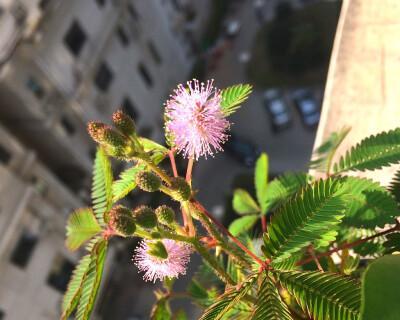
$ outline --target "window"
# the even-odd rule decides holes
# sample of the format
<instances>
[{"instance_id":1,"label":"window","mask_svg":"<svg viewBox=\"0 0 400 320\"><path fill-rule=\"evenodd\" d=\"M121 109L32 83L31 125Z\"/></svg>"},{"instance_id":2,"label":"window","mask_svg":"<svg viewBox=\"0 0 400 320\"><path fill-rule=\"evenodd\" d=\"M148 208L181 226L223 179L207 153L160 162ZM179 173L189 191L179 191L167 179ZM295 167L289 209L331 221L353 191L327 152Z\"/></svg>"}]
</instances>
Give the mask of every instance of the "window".
<instances>
[{"instance_id":1,"label":"window","mask_svg":"<svg viewBox=\"0 0 400 320\"><path fill-rule=\"evenodd\" d=\"M37 236L25 230L18 241L16 246L13 251L11 255L11 262L15 265L21 268L25 268L28 264L30 259L37 244L38 240Z\"/></svg>"},{"instance_id":2,"label":"window","mask_svg":"<svg viewBox=\"0 0 400 320\"><path fill-rule=\"evenodd\" d=\"M45 90L44 89L41 85L35 78L31 77L29 77L26 82L25 84L28 89L34 94L36 98L41 99L43 98L45 94Z\"/></svg>"},{"instance_id":3,"label":"window","mask_svg":"<svg viewBox=\"0 0 400 320\"><path fill-rule=\"evenodd\" d=\"M74 56L79 56L80 53L87 38L86 34L85 33L80 25L77 21L74 21L68 30L64 38L64 42L67 47Z\"/></svg>"},{"instance_id":4,"label":"window","mask_svg":"<svg viewBox=\"0 0 400 320\"><path fill-rule=\"evenodd\" d=\"M95 0L99 7L103 7L104 6L106 1L104 0Z\"/></svg>"},{"instance_id":5,"label":"window","mask_svg":"<svg viewBox=\"0 0 400 320\"><path fill-rule=\"evenodd\" d=\"M96 74L95 79L95 84L97 88L101 91L106 92L108 89L112 81L113 77L113 73L105 62L102 62Z\"/></svg>"},{"instance_id":6,"label":"window","mask_svg":"<svg viewBox=\"0 0 400 320\"><path fill-rule=\"evenodd\" d=\"M136 121L137 121L139 117L135 107L132 102L128 97L123 98L122 107L123 112L130 116L130 117Z\"/></svg>"},{"instance_id":7,"label":"window","mask_svg":"<svg viewBox=\"0 0 400 320\"><path fill-rule=\"evenodd\" d=\"M0 145L0 162L5 163L3 164L8 164L11 159L11 155L9 151L4 148L4 147Z\"/></svg>"},{"instance_id":8,"label":"window","mask_svg":"<svg viewBox=\"0 0 400 320\"><path fill-rule=\"evenodd\" d=\"M154 44L150 41L148 43L148 47L150 52L153 59L157 64L161 64L162 60L161 61L161 57L157 49Z\"/></svg>"},{"instance_id":9,"label":"window","mask_svg":"<svg viewBox=\"0 0 400 320\"><path fill-rule=\"evenodd\" d=\"M135 8L132 4L128 4L127 7L128 12L133 20L137 20L139 19L139 15Z\"/></svg>"},{"instance_id":10,"label":"window","mask_svg":"<svg viewBox=\"0 0 400 320\"><path fill-rule=\"evenodd\" d=\"M152 87L153 85L153 81L146 67L141 63L138 66L138 70L141 77L148 87Z\"/></svg>"},{"instance_id":11,"label":"window","mask_svg":"<svg viewBox=\"0 0 400 320\"><path fill-rule=\"evenodd\" d=\"M57 255L54 260L52 268L47 279L47 284L53 288L63 293L66 291L68 283L74 269L75 265L70 261L66 259L61 255Z\"/></svg>"},{"instance_id":12,"label":"window","mask_svg":"<svg viewBox=\"0 0 400 320\"><path fill-rule=\"evenodd\" d=\"M116 30L118 38L121 43L122 46L127 47L129 44L129 39L124 29L120 26Z\"/></svg>"},{"instance_id":13,"label":"window","mask_svg":"<svg viewBox=\"0 0 400 320\"><path fill-rule=\"evenodd\" d=\"M69 135L73 135L74 134L76 130L74 125L72 123L67 117L63 116L62 116L60 120L60 122L62 126Z\"/></svg>"}]
</instances>

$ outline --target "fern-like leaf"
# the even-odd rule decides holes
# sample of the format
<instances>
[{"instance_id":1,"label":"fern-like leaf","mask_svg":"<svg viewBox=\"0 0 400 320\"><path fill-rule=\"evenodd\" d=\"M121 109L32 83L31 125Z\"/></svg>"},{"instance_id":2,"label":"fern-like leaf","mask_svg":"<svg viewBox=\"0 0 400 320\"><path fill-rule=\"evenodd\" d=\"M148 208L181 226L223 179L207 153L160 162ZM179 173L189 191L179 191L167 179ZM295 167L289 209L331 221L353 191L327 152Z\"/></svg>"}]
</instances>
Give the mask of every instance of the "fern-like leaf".
<instances>
[{"instance_id":1,"label":"fern-like leaf","mask_svg":"<svg viewBox=\"0 0 400 320\"><path fill-rule=\"evenodd\" d=\"M316 149L313 155L313 158L310 164L310 168L313 169L324 172L329 172L331 168L332 160L338 148L347 135L350 131L351 127L345 127L338 132L332 133L322 145Z\"/></svg>"},{"instance_id":2,"label":"fern-like leaf","mask_svg":"<svg viewBox=\"0 0 400 320\"><path fill-rule=\"evenodd\" d=\"M283 205L274 215L266 233L264 235L264 243L263 250L266 256L276 262L282 261L311 244L318 246L326 245L335 239L335 226L340 223L343 217L346 206L345 198L341 181L329 179L327 180L320 180L313 184L306 187L293 198Z\"/></svg>"},{"instance_id":3,"label":"fern-like leaf","mask_svg":"<svg viewBox=\"0 0 400 320\"><path fill-rule=\"evenodd\" d=\"M338 173L346 171L361 171L379 169L385 166L398 163L400 162L400 128L377 134L364 139L349 151L347 151L345 155L340 158L339 162L334 165L334 172Z\"/></svg>"},{"instance_id":4,"label":"fern-like leaf","mask_svg":"<svg viewBox=\"0 0 400 320\"><path fill-rule=\"evenodd\" d=\"M125 197L130 192L136 188L136 175L140 172L146 169L144 165L137 165L123 171L120 175L120 178L113 183L112 187L113 197L113 201L115 202Z\"/></svg>"},{"instance_id":5,"label":"fern-like leaf","mask_svg":"<svg viewBox=\"0 0 400 320\"><path fill-rule=\"evenodd\" d=\"M266 210L274 210L278 207L290 197L310 182L311 177L304 173L287 173L271 181L268 185L266 189L264 198Z\"/></svg>"},{"instance_id":6,"label":"fern-like leaf","mask_svg":"<svg viewBox=\"0 0 400 320\"><path fill-rule=\"evenodd\" d=\"M252 91L252 86L248 84L241 84L237 85L231 86L221 91L222 99L221 104L222 110L225 116L229 116L239 109L241 104L246 100Z\"/></svg>"},{"instance_id":7,"label":"fern-like leaf","mask_svg":"<svg viewBox=\"0 0 400 320\"><path fill-rule=\"evenodd\" d=\"M361 300L361 291L358 283L345 277L329 273L313 272L300 272L292 271L290 272L277 272L276 276L283 287L288 290L290 294L294 296L304 312L308 313L313 319L320 320L358 320Z\"/></svg>"},{"instance_id":8,"label":"fern-like leaf","mask_svg":"<svg viewBox=\"0 0 400 320\"><path fill-rule=\"evenodd\" d=\"M66 246L71 250L75 250L79 248L83 243L89 240L97 234L102 230L91 208L83 208L85 209L80 209L72 213L69 218L67 224L67 233Z\"/></svg>"},{"instance_id":9,"label":"fern-like leaf","mask_svg":"<svg viewBox=\"0 0 400 320\"><path fill-rule=\"evenodd\" d=\"M100 284L104 265L107 247L107 240L101 240L96 243L90 255L90 262L86 273L82 283L81 291L81 295L78 306L76 314L76 320L88 320L93 309Z\"/></svg>"},{"instance_id":10,"label":"fern-like leaf","mask_svg":"<svg viewBox=\"0 0 400 320\"><path fill-rule=\"evenodd\" d=\"M276 287L269 275L267 274L263 280L259 288L256 306L252 319L255 320L291 320L293 319L287 306L282 300Z\"/></svg>"},{"instance_id":11,"label":"fern-like leaf","mask_svg":"<svg viewBox=\"0 0 400 320\"><path fill-rule=\"evenodd\" d=\"M205 311L199 320L218 320L222 319L225 314L232 308L240 302L240 301L247 293L252 287L257 278L257 275L252 275L246 281L242 283L241 287L239 289L233 288L228 289L224 294L217 298L217 301L208 308Z\"/></svg>"},{"instance_id":12,"label":"fern-like leaf","mask_svg":"<svg viewBox=\"0 0 400 320\"><path fill-rule=\"evenodd\" d=\"M389 186L388 185L388 190L393 196L396 199L397 203L400 203L400 170L397 170L394 177L391 182Z\"/></svg>"},{"instance_id":13,"label":"fern-like leaf","mask_svg":"<svg viewBox=\"0 0 400 320\"><path fill-rule=\"evenodd\" d=\"M87 272L90 262L90 254L83 256L73 272L71 279L69 281L68 286L63 299L62 308L62 313L61 320L65 320L69 318L70 315L76 307L80 298L81 290L82 283Z\"/></svg>"},{"instance_id":14,"label":"fern-like leaf","mask_svg":"<svg viewBox=\"0 0 400 320\"><path fill-rule=\"evenodd\" d=\"M111 165L109 158L101 147L99 147L96 154L94 165L93 173L92 192L92 196L93 208L97 219L100 225L104 227L104 219L103 217L105 212L111 209L112 203L112 183L113 179Z\"/></svg>"},{"instance_id":15,"label":"fern-like leaf","mask_svg":"<svg viewBox=\"0 0 400 320\"><path fill-rule=\"evenodd\" d=\"M394 218L397 214L397 203L388 191L377 183L369 179L352 177L346 177L344 181L345 189L347 187L350 204L346 212L346 216L344 219L344 223L349 226L375 229L376 226L383 227L388 223L393 223Z\"/></svg>"}]
</instances>

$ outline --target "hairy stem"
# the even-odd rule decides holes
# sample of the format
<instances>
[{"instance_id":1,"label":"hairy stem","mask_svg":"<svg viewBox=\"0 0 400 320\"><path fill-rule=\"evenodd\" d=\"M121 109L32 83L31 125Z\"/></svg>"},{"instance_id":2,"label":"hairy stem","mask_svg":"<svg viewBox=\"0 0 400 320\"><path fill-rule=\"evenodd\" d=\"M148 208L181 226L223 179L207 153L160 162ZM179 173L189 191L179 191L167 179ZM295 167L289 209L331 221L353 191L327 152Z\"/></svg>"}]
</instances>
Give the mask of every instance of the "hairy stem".
<instances>
[{"instance_id":1,"label":"hairy stem","mask_svg":"<svg viewBox=\"0 0 400 320\"><path fill-rule=\"evenodd\" d=\"M396 225L393 227L389 229L380 232L374 235L345 244L342 245L328 251L316 255L314 256L318 259L322 257L330 256L332 254L342 250L352 248L366 242L378 237L383 236L387 234L395 232L400 230L400 223L396 221ZM297 263L296 265L300 266L308 263L314 260L314 258L313 257L309 257L298 262Z\"/></svg>"},{"instance_id":2,"label":"hairy stem","mask_svg":"<svg viewBox=\"0 0 400 320\"><path fill-rule=\"evenodd\" d=\"M149 160L143 160L143 161L147 167L160 177L169 187L171 184L171 180L170 176L167 175L165 171L160 168L151 161Z\"/></svg>"},{"instance_id":3,"label":"hairy stem","mask_svg":"<svg viewBox=\"0 0 400 320\"><path fill-rule=\"evenodd\" d=\"M174 155L174 151L172 148L168 153L174 177L178 177L178 175L175 159Z\"/></svg>"},{"instance_id":4,"label":"hairy stem","mask_svg":"<svg viewBox=\"0 0 400 320\"><path fill-rule=\"evenodd\" d=\"M194 163L194 159L193 158L189 158L187 169L186 176L186 181L191 185L192 176L192 172Z\"/></svg>"}]
</instances>

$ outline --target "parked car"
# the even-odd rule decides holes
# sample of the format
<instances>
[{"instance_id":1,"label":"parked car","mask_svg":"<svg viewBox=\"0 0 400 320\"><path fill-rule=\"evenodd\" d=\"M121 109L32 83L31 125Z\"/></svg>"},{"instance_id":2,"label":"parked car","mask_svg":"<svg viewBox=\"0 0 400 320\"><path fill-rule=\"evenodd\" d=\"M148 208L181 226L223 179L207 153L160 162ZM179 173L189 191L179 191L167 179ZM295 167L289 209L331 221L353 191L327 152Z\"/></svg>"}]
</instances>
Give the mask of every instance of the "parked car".
<instances>
[{"instance_id":1,"label":"parked car","mask_svg":"<svg viewBox=\"0 0 400 320\"><path fill-rule=\"evenodd\" d=\"M278 132L287 128L291 125L292 121L292 117L287 104L283 95L282 91L278 89L269 89L264 92L263 97L265 106L270 117L271 125L273 131Z\"/></svg>"},{"instance_id":2,"label":"parked car","mask_svg":"<svg viewBox=\"0 0 400 320\"><path fill-rule=\"evenodd\" d=\"M310 128L314 128L318 125L320 117L320 107L312 91L308 89L298 89L292 93L292 97L295 105L300 114L302 121L305 126Z\"/></svg>"},{"instance_id":3,"label":"parked car","mask_svg":"<svg viewBox=\"0 0 400 320\"><path fill-rule=\"evenodd\" d=\"M257 159L260 154L259 148L252 143L246 140L241 138L232 133L225 145L225 150L234 158L238 161L243 164L247 167L253 167Z\"/></svg>"}]
</instances>

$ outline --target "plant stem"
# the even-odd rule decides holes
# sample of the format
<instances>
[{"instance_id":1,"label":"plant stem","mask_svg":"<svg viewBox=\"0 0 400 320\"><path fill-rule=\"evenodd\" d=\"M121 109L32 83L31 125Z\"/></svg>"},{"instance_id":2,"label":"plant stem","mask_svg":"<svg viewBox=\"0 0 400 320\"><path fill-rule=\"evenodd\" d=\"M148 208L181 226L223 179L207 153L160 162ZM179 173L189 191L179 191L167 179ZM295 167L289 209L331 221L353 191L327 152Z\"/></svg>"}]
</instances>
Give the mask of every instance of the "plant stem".
<instances>
[{"instance_id":1,"label":"plant stem","mask_svg":"<svg viewBox=\"0 0 400 320\"><path fill-rule=\"evenodd\" d=\"M324 272L324 271L317 257L316 257L314 249L312 245L310 247L309 245L308 251L310 255L313 259L315 263L316 264L319 271Z\"/></svg>"},{"instance_id":2,"label":"plant stem","mask_svg":"<svg viewBox=\"0 0 400 320\"><path fill-rule=\"evenodd\" d=\"M217 220L196 200L193 199L192 202L195 207L200 211L206 215L211 221L219 227L221 231L225 233L233 242L251 257L262 267L266 267L266 263L263 261L247 248L235 237Z\"/></svg>"},{"instance_id":3,"label":"plant stem","mask_svg":"<svg viewBox=\"0 0 400 320\"><path fill-rule=\"evenodd\" d=\"M178 177L178 175L175 159L174 155L174 151L172 148L168 153L174 177Z\"/></svg>"},{"instance_id":4,"label":"plant stem","mask_svg":"<svg viewBox=\"0 0 400 320\"><path fill-rule=\"evenodd\" d=\"M152 170L155 173L169 186L171 185L171 178L165 172L165 171L160 168L151 161L149 160L143 160L143 161L148 168Z\"/></svg>"},{"instance_id":5,"label":"plant stem","mask_svg":"<svg viewBox=\"0 0 400 320\"><path fill-rule=\"evenodd\" d=\"M193 158L189 158L187 169L186 176L186 181L190 184L191 184L192 174L193 167L194 161L194 159Z\"/></svg>"},{"instance_id":6,"label":"plant stem","mask_svg":"<svg viewBox=\"0 0 400 320\"><path fill-rule=\"evenodd\" d=\"M262 215L261 219L262 229L263 233L267 231L267 225L266 216L264 215Z\"/></svg>"},{"instance_id":7,"label":"plant stem","mask_svg":"<svg viewBox=\"0 0 400 320\"><path fill-rule=\"evenodd\" d=\"M396 225L393 227L389 229L380 232L374 235L345 244L342 245L330 250L323 253L317 254L315 257L318 259L322 257L329 256L334 253L340 251L344 249L352 248L366 242L378 237L400 230L400 223L396 221ZM311 257L302 260L298 262L297 263L296 265L300 266L308 263L314 260L314 259L315 258Z\"/></svg>"}]
</instances>

